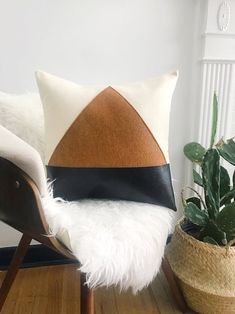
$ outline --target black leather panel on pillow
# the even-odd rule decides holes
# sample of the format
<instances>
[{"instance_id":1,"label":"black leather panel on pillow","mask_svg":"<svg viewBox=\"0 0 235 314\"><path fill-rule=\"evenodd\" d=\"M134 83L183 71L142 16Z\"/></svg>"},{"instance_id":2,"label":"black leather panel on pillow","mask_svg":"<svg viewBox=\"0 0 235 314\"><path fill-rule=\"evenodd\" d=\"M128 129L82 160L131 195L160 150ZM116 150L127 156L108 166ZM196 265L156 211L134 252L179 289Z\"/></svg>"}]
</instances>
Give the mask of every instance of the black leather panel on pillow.
<instances>
[{"instance_id":1,"label":"black leather panel on pillow","mask_svg":"<svg viewBox=\"0 0 235 314\"><path fill-rule=\"evenodd\" d=\"M48 177L52 180L56 179L53 185L55 197L61 197L66 200L71 201L87 198L125 200L149 203L164 206L176 210L173 190L171 185L170 168L168 164L163 166L151 167L114 168L75 168L47 166Z\"/></svg>"}]
</instances>

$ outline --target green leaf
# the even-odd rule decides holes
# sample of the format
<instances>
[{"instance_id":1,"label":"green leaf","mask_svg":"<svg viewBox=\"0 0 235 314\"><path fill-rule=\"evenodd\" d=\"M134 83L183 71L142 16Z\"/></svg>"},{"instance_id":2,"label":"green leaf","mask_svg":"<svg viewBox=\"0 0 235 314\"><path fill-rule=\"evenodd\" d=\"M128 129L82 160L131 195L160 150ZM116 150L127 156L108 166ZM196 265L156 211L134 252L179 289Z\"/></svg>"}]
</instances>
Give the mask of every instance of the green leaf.
<instances>
[{"instance_id":1,"label":"green leaf","mask_svg":"<svg viewBox=\"0 0 235 314\"><path fill-rule=\"evenodd\" d=\"M199 198L195 197L191 197L187 199L186 202L186 203L190 203L190 202L195 204L200 210L201 208L201 200Z\"/></svg>"},{"instance_id":2,"label":"green leaf","mask_svg":"<svg viewBox=\"0 0 235 314\"><path fill-rule=\"evenodd\" d=\"M214 92L213 101L213 107L212 122L211 139L210 144L210 148L212 148L214 144L215 140L216 133L217 129L218 113L218 100L216 95Z\"/></svg>"},{"instance_id":3,"label":"green leaf","mask_svg":"<svg viewBox=\"0 0 235 314\"><path fill-rule=\"evenodd\" d=\"M202 169L203 185L204 187L205 199L208 210L209 216L211 219L215 219L217 213L218 213L220 206L220 159L218 151L215 149L209 149L206 153L203 160Z\"/></svg>"},{"instance_id":4,"label":"green leaf","mask_svg":"<svg viewBox=\"0 0 235 314\"><path fill-rule=\"evenodd\" d=\"M205 211L201 211L194 203L190 202L185 206L184 212L185 210L185 217L189 219L193 224L200 226L204 226L206 225L208 221L208 217Z\"/></svg>"},{"instance_id":5,"label":"green leaf","mask_svg":"<svg viewBox=\"0 0 235 314\"><path fill-rule=\"evenodd\" d=\"M225 206L219 213L216 219L216 222L219 228L227 234L227 240L229 241L235 238L235 202Z\"/></svg>"},{"instance_id":6,"label":"green leaf","mask_svg":"<svg viewBox=\"0 0 235 314\"><path fill-rule=\"evenodd\" d=\"M203 182L201 177L199 173L194 169L193 170L193 177L194 183L198 184L199 186L203 187Z\"/></svg>"},{"instance_id":7,"label":"green leaf","mask_svg":"<svg viewBox=\"0 0 235 314\"><path fill-rule=\"evenodd\" d=\"M210 237L214 239L219 245L226 245L227 243L226 233L219 228L215 223L214 221L210 220L208 224L203 228L200 234L200 239L202 240L206 237Z\"/></svg>"},{"instance_id":8,"label":"green leaf","mask_svg":"<svg viewBox=\"0 0 235 314\"><path fill-rule=\"evenodd\" d=\"M206 236L203 238L203 242L215 245L220 245L216 242L218 241L215 241L212 237L208 236Z\"/></svg>"},{"instance_id":9,"label":"green leaf","mask_svg":"<svg viewBox=\"0 0 235 314\"><path fill-rule=\"evenodd\" d=\"M235 188L232 189L221 198L220 202L220 206L224 206L223 205L231 203L231 201L234 197L235 199Z\"/></svg>"},{"instance_id":10,"label":"green leaf","mask_svg":"<svg viewBox=\"0 0 235 314\"><path fill-rule=\"evenodd\" d=\"M221 198L230 191L230 178L227 170L222 166L220 166L220 198Z\"/></svg>"},{"instance_id":11,"label":"green leaf","mask_svg":"<svg viewBox=\"0 0 235 314\"><path fill-rule=\"evenodd\" d=\"M234 143L233 139L231 139L227 141L227 143L221 140L217 145L218 150L220 155L227 161L231 164L234 165L235 165L235 141Z\"/></svg>"},{"instance_id":12,"label":"green leaf","mask_svg":"<svg viewBox=\"0 0 235 314\"><path fill-rule=\"evenodd\" d=\"M184 146L184 153L187 158L193 162L197 163L201 163L203 159L203 157L206 152L205 148L201 145L200 144L195 142L191 142Z\"/></svg>"},{"instance_id":13,"label":"green leaf","mask_svg":"<svg viewBox=\"0 0 235 314\"><path fill-rule=\"evenodd\" d=\"M233 184L234 189L235 187L235 170L233 173L233 179L232 177Z\"/></svg>"}]
</instances>

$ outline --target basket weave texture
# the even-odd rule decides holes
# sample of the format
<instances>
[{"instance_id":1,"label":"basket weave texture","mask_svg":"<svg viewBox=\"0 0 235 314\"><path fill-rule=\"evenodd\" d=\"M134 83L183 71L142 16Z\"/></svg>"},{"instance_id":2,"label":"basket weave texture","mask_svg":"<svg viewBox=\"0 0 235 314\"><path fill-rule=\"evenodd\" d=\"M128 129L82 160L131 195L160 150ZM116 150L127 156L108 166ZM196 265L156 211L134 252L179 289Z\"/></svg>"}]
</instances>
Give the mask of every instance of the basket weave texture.
<instances>
[{"instance_id":1,"label":"basket weave texture","mask_svg":"<svg viewBox=\"0 0 235 314\"><path fill-rule=\"evenodd\" d=\"M235 247L229 247L227 248L208 244L197 240L183 231L181 227L181 223L178 223L170 243L166 249L166 256L170 264L173 271L178 278L185 298L190 308L199 313L212 314L220 313L221 314L235 314Z\"/></svg>"}]
</instances>

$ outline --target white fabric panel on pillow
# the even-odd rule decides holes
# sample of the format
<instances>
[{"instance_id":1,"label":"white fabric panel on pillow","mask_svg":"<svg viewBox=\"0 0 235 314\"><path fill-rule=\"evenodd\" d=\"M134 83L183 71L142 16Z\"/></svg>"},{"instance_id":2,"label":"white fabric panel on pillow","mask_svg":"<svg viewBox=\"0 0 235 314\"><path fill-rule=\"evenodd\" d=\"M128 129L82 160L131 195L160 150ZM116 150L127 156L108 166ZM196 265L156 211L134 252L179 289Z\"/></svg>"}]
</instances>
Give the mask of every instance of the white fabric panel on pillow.
<instances>
[{"instance_id":1,"label":"white fabric panel on pillow","mask_svg":"<svg viewBox=\"0 0 235 314\"><path fill-rule=\"evenodd\" d=\"M128 100L133 106L145 122L148 127L151 131L153 135L157 140L164 154L167 161L169 162L168 149L169 125L169 121L172 96L177 82L178 76L178 72L175 71L169 74L142 82L138 82L130 84L124 85L117 85L113 86L116 90Z\"/></svg>"},{"instance_id":2,"label":"white fabric panel on pillow","mask_svg":"<svg viewBox=\"0 0 235 314\"><path fill-rule=\"evenodd\" d=\"M53 152L65 133L80 113L96 95L108 86L81 86L42 71L37 71L36 74L37 81L43 105L44 105L47 140L46 157L47 164ZM174 91L178 76L178 72L174 72L153 79L126 85L110 85L115 89L130 102L140 115L149 128L159 144L168 163L169 162L168 153L169 116L170 112L171 99Z\"/></svg>"},{"instance_id":3,"label":"white fabric panel on pillow","mask_svg":"<svg viewBox=\"0 0 235 314\"><path fill-rule=\"evenodd\" d=\"M82 86L41 71L37 71L36 76L42 102L44 104L45 120L45 124L47 136L46 155L46 165L57 145L73 121L86 106L103 88L102 86Z\"/></svg>"},{"instance_id":4,"label":"white fabric panel on pillow","mask_svg":"<svg viewBox=\"0 0 235 314\"><path fill-rule=\"evenodd\" d=\"M41 158L39 154L35 149L18 137L2 126L0 126L0 157L8 160L17 166L25 172L36 184L42 196L46 195L47 189L46 178L43 164Z\"/></svg>"},{"instance_id":5,"label":"white fabric panel on pillow","mask_svg":"<svg viewBox=\"0 0 235 314\"><path fill-rule=\"evenodd\" d=\"M16 94L9 94L0 92L0 124L6 128L26 142L36 149L40 154L43 160L45 153L45 137L43 108L41 103L39 94L34 93Z\"/></svg>"}]
</instances>

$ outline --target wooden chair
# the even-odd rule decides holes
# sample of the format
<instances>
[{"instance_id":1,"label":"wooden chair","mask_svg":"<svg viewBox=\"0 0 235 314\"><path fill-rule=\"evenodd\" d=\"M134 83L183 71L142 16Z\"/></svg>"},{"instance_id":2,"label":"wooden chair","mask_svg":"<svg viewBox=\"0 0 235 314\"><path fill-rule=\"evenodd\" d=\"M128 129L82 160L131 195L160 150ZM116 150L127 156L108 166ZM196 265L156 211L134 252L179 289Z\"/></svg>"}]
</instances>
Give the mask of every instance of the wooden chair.
<instances>
[{"instance_id":1,"label":"wooden chair","mask_svg":"<svg viewBox=\"0 0 235 314\"><path fill-rule=\"evenodd\" d=\"M30 177L11 162L5 159L0 157L0 185L1 189L0 196L0 219L7 224L19 231L23 234L0 289L0 312L2 308L15 278L21 263L26 253L32 239L36 240L54 250L72 259L76 260L75 256L61 243L54 237L49 236L49 228L45 219L42 207L40 194L37 187ZM184 312L187 308L173 273L168 262L165 258L162 264L162 268L169 283L173 297L180 310ZM85 274L81 274L81 314L94 314L94 292L85 285Z\"/></svg>"},{"instance_id":2,"label":"wooden chair","mask_svg":"<svg viewBox=\"0 0 235 314\"><path fill-rule=\"evenodd\" d=\"M23 163L24 170L19 165L12 162L12 158L6 158L11 155L14 148L11 144L7 143L9 150L9 154L4 154L3 149L0 142L0 156L5 156L0 158L0 220L22 233L22 237L16 250L8 270L6 274L0 289L0 313L12 285L22 261L26 253L32 239L36 240L52 249L76 261L76 259L72 252L66 247L55 237L50 235L49 228L44 215L39 187L31 177L24 171L27 167L27 163ZM173 297L182 313L187 309L176 279L167 260L163 260L162 267L171 289ZM94 299L94 292L85 285L86 278L86 274L81 274L81 291L80 314L95 314ZM12 135L7 131L3 130L5 136Z\"/></svg>"},{"instance_id":3,"label":"wooden chair","mask_svg":"<svg viewBox=\"0 0 235 314\"><path fill-rule=\"evenodd\" d=\"M54 237L49 236L49 228L45 219L42 207L40 194L37 187L30 177L11 162L5 159L0 157L0 220L19 231L23 234L0 289L0 312L2 308L15 278L21 263L26 253L32 239L36 240L54 250L72 259L76 260L75 256L61 243ZM93 291L84 284L86 279L84 273L81 276L81 313L88 314L94 314L94 300Z\"/></svg>"}]
</instances>

